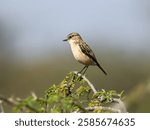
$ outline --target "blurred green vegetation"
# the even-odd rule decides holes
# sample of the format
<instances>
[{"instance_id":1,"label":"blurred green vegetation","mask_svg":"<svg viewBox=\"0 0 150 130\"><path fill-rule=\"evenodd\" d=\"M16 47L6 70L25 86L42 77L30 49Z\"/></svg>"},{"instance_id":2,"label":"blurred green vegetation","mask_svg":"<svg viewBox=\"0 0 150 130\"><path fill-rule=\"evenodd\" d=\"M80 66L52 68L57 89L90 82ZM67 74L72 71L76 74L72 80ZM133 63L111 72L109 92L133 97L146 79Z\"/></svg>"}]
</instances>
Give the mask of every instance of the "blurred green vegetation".
<instances>
[{"instance_id":1,"label":"blurred green vegetation","mask_svg":"<svg viewBox=\"0 0 150 130\"><path fill-rule=\"evenodd\" d=\"M118 52L105 51L97 54L97 58L108 73L108 76L103 75L100 70L96 67L89 67L88 71L87 71L86 75L98 90L102 89L109 90L125 91L126 98L125 99L127 106L129 112L150 112L150 105L149 103L150 93L142 93L136 94L136 92L141 92L146 90L145 85L150 76L150 61L146 59L149 57L126 56L122 53L119 55L117 54ZM75 61L72 56L70 51L64 55L60 54L60 56L49 60L48 57L41 61L41 60L33 62L27 64L27 63L17 61L13 62L9 59L1 60L0 73L0 94L4 95L8 97L14 95L23 98L28 96L30 92L35 92L38 96L42 96L44 91L52 84L58 84L64 77L68 72L75 70L80 70L83 66ZM141 89L137 91L139 84ZM146 92L150 92L149 88ZM99 60L99 55L101 59Z\"/></svg>"},{"instance_id":2,"label":"blurred green vegetation","mask_svg":"<svg viewBox=\"0 0 150 130\"><path fill-rule=\"evenodd\" d=\"M69 72L71 73L67 74L61 83L57 85L53 85L48 88L42 97L37 97L35 93L33 93L24 99L13 97L7 98L3 96L0 95L0 106L0 111L3 112L7 112L5 108L7 108L10 104L11 108L10 112L34 112L55 113L66 113L77 112L81 113L82 112L86 113L91 112L89 113L96 112L103 112L101 113L108 112L126 112L126 109L124 105L118 102L122 102L121 100L123 93L123 92L119 93L119 94L115 91L114 90L106 91L104 89L97 91L94 89L89 80L84 76L78 75L74 72ZM116 104L120 107L119 108L114 105L111 104ZM5 103L6 107L3 107Z\"/></svg>"}]
</instances>

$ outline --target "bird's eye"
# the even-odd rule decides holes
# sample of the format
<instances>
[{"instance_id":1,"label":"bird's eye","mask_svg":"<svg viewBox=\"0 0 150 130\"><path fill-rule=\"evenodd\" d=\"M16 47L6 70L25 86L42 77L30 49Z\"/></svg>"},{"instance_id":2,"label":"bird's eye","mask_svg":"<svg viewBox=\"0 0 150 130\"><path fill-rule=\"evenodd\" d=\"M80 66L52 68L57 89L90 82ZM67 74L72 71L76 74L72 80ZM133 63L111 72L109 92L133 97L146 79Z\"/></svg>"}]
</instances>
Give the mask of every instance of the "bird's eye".
<instances>
[{"instance_id":1,"label":"bird's eye","mask_svg":"<svg viewBox=\"0 0 150 130\"><path fill-rule=\"evenodd\" d=\"M73 38L71 37L73 36L69 36L69 39Z\"/></svg>"}]
</instances>

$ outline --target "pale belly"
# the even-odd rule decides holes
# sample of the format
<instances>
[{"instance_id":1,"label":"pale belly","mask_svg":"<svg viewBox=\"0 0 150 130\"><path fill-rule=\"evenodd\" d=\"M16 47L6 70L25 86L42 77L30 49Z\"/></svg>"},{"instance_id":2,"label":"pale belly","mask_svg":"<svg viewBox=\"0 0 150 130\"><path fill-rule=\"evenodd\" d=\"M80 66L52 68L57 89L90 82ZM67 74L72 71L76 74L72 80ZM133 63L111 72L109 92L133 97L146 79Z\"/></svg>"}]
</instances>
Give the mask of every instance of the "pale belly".
<instances>
[{"instance_id":1,"label":"pale belly","mask_svg":"<svg viewBox=\"0 0 150 130\"><path fill-rule=\"evenodd\" d=\"M88 66L89 65L94 65L94 64L93 60L92 60L82 52L78 45L74 44L71 44L71 46L72 52L76 60L81 63Z\"/></svg>"}]
</instances>

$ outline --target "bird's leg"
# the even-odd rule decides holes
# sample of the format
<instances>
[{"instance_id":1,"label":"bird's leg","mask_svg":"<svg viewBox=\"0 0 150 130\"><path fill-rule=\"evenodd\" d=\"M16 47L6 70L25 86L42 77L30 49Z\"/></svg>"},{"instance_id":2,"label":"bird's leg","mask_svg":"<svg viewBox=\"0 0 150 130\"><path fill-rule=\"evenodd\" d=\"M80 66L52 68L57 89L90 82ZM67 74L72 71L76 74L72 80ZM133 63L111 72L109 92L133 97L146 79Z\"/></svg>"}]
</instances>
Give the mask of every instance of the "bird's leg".
<instances>
[{"instance_id":1,"label":"bird's leg","mask_svg":"<svg viewBox=\"0 0 150 130\"><path fill-rule=\"evenodd\" d=\"M84 66L86 67L83 73L83 75L84 75L88 68L88 66Z\"/></svg>"},{"instance_id":2,"label":"bird's leg","mask_svg":"<svg viewBox=\"0 0 150 130\"><path fill-rule=\"evenodd\" d=\"M79 76L79 81L83 80L82 79L82 75L84 75L88 67L89 66L84 66L82 70L77 73L77 75ZM80 75L78 75L79 74L80 72ZM83 72L83 73L82 74L82 72Z\"/></svg>"},{"instance_id":3,"label":"bird's leg","mask_svg":"<svg viewBox=\"0 0 150 130\"><path fill-rule=\"evenodd\" d=\"M82 71L80 71L76 74L80 74L78 73L82 74L80 73L88 66L84 66L81 70Z\"/></svg>"}]
</instances>

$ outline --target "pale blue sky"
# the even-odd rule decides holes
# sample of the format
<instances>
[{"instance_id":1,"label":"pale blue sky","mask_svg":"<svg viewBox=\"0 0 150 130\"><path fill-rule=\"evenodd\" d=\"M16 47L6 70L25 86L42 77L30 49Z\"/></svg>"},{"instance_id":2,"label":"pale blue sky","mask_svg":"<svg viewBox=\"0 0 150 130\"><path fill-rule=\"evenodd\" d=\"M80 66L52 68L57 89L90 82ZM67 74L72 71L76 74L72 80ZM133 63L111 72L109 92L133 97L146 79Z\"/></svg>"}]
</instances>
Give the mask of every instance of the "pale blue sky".
<instances>
[{"instance_id":1,"label":"pale blue sky","mask_svg":"<svg viewBox=\"0 0 150 130\"><path fill-rule=\"evenodd\" d=\"M4 24L8 31L12 30L15 36L14 40L10 43L12 48L18 53L23 56L34 56L39 54L43 54L47 52L54 52L55 49L59 49L61 51L67 51L68 48L66 46L62 46L62 41L68 33L74 31L78 32L82 35L84 39L97 47L100 45L99 44L105 48L119 48L131 50L142 49L150 50L150 43L150 2L147 0L96 0L89 1L85 0L77 0L73 1L69 0L9 0L0 0L0 23ZM98 42L96 41L107 41L105 42Z\"/></svg>"}]
</instances>

